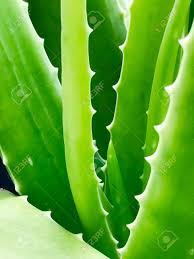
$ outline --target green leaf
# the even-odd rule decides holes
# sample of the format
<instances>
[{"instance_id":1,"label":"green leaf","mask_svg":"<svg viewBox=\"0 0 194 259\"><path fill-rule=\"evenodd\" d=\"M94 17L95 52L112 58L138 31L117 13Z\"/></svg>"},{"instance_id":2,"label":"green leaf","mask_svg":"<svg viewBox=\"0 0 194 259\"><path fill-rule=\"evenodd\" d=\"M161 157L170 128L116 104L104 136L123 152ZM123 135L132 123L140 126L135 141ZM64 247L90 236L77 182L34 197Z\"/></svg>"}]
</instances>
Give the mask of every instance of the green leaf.
<instances>
[{"instance_id":1,"label":"green leaf","mask_svg":"<svg viewBox=\"0 0 194 259\"><path fill-rule=\"evenodd\" d=\"M124 21L124 16L118 5L117 1L113 0L112 1L100 0L97 1L93 0L87 0L88 18L88 22L93 31L90 35L89 42L90 62L91 68L95 73L92 79L91 86L91 98L93 107L96 111L93 118L93 137L96 141L97 146L101 155L105 158L107 157L107 151L109 139L109 133L105 126L110 124L113 118L116 99L116 94L112 87L119 79L122 60L122 53L119 47L125 40L126 32Z\"/></svg>"},{"instance_id":2,"label":"green leaf","mask_svg":"<svg viewBox=\"0 0 194 259\"><path fill-rule=\"evenodd\" d=\"M101 155L106 158L109 139L109 133L105 127L111 123L114 113L116 95L112 87L119 79L122 59L122 54L118 47L125 40L126 30L124 23L124 18L120 9L116 1L108 1L102 0L98 1L92 0L87 0L87 7L88 19L90 26L95 30L91 33L89 42L90 62L92 68L96 73L92 80L91 93L92 103L97 112L94 116L93 121L93 137L96 141ZM46 0L28 0L30 17L39 36L45 39L44 44L45 49L53 65L59 68L59 78L61 73L61 51L60 40L61 34L60 11L60 0L55 0L48 4Z\"/></svg>"},{"instance_id":3,"label":"green leaf","mask_svg":"<svg viewBox=\"0 0 194 259\"><path fill-rule=\"evenodd\" d=\"M193 22L194 16L194 1L192 0L191 1L190 13L189 20L189 28L190 28Z\"/></svg>"},{"instance_id":4,"label":"green leaf","mask_svg":"<svg viewBox=\"0 0 194 259\"><path fill-rule=\"evenodd\" d=\"M0 242L0 258L22 259L31 258L41 259L44 258L50 259L57 258L55 259L76 258L86 258L88 259L93 258L102 259L106 257L95 250L85 243L77 236L70 233L58 225L52 220L47 212L42 212L30 205L29 205L24 196L20 197L16 197L5 191L0 191L0 229L1 233Z\"/></svg>"},{"instance_id":5,"label":"green leaf","mask_svg":"<svg viewBox=\"0 0 194 259\"><path fill-rule=\"evenodd\" d=\"M128 214L127 223L125 212L120 213L120 221L123 222L123 229L119 225L120 237L123 244L126 240L126 229L125 225L133 220L137 213L138 207L133 195L140 193L142 189L140 177L143 172L144 156L142 147L144 146L146 129L146 112L148 108L150 94L155 67L156 62L165 27L174 1L172 0L165 2L157 0L145 1L137 0L132 3L130 14L130 23L128 35L124 48L124 60L121 77L117 90L118 95L115 116L113 122L109 127L111 134L111 144L113 148L109 149L107 168L107 179L110 192L110 199L114 200L113 204L117 209L114 213L118 212L118 207L122 210L127 210ZM128 197L128 205L125 200L120 199L119 204L116 200L117 198L111 188L117 189L121 197ZM122 180L124 184L115 186L115 182L114 178L121 177L119 184ZM116 160L118 164L117 170L111 163L115 163L114 160Z\"/></svg>"},{"instance_id":6,"label":"green leaf","mask_svg":"<svg viewBox=\"0 0 194 259\"><path fill-rule=\"evenodd\" d=\"M29 12L33 25L40 37L44 39L44 47L50 60L54 66L59 68L59 78L61 74L61 46L60 42L61 36L61 32L60 9L60 0L49 1L49 5L47 0L28 0L29 4Z\"/></svg>"},{"instance_id":7,"label":"green leaf","mask_svg":"<svg viewBox=\"0 0 194 259\"><path fill-rule=\"evenodd\" d=\"M154 153L157 147L158 143L158 136L153 126L160 124L164 119L168 108L169 100L168 96L165 91L164 87L173 83L176 74L175 72L177 60L177 56L180 55L179 46L178 40L181 38L185 26L186 20L189 10L191 0L187 0L183 1L179 0L175 0L175 4L170 17L168 23L161 46L156 66L151 95L150 100L148 113L146 138L145 149L145 156L148 156ZM150 168L147 163L144 169L143 182L145 187L149 177L150 172ZM178 63L181 61L178 58Z\"/></svg>"},{"instance_id":8,"label":"green leaf","mask_svg":"<svg viewBox=\"0 0 194 259\"><path fill-rule=\"evenodd\" d=\"M50 64L43 47L42 41L37 35L32 25L28 15L26 4L20 0L8 0L0 2L0 63L1 73L0 82L1 86L0 95L0 101L1 105L0 112L1 121L0 132L0 149L3 160L14 182L19 193L28 195L30 203L43 210L51 210L53 218L68 229L74 232L81 231L80 223L72 196L66 171L64 148L63 141L62 118L61 88L57 76L57 70Z\"/></svg>"},{"instance_id":9,"label":"green leaf","mask_svg":"<svg viewBox=\"0 0 194 259\"><path fill-rule=\"evenodd\" d=\"M156 128L159 134L159 144L156 152L148 159L152 169L150 179L145 192L139 197L140 205L140 211L138 217L131 227L132 232L127 246L124 251L122 259L133 258L161 258L181 258L188 259L192 257L193 253L193 242L194 238L193 227L194 222L193 205L194 190L193 186L194 182L194 164L193 160L194 144L194 129L193 131L194 119L193 113L194 107L194 79L193 75L194 59L194 23L191 32L185 39L181 40L181 44L184 52L178 76L174 84L166 89L170 97L170 103L167 115L163 123Z\"/></svg>"},{"instance_id":10,"label":"green leaf","mask_svg":"<svg viewBox=\"0 0 194 259\"><path fill-rule=\"evenodd\" d=\"M91 77L89 69L89 60L88 45L89 37L86 8L86 0L80 0L74 6L70 0L62 0L62 69L63 97L64 101L63 106L64 132L65 152L69 179L74 199L84 230L84 239L89 240L90 244L94 246L108 256L112 258L118 258L118 254L116 250L116 242L111 233L107 216L107 206L106 199L99 184L95 171L94 164L94 158L95 150L92 144L92 115L90 91L90 83Z\"/></svg>"}]
</instances>

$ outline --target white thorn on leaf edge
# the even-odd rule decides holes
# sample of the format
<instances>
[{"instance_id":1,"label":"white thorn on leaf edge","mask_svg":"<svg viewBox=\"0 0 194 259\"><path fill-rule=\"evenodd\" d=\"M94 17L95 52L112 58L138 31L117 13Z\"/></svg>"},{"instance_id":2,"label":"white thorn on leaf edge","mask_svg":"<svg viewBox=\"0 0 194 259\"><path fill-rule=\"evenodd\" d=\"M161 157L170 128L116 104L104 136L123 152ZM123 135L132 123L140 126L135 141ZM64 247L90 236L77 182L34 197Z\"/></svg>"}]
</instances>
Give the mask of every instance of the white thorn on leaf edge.
<instances>
[{"instance_id":1,"label":"white thorn on leaf edge","mask_svg":"<svg viewBox=\"0 0 194 259\"><path fill-rule=\"evenodd\" d=\"M109 214L110 213L106 211L103 207L103 206L102 204L102 208L101 208L105 217L107 217Z\"/></svg>"},{"instance_id":2,"label":"white thorn on leaf edge","mask_svg":"<svg viewBox=\"0 0 194 259\"><path fill-rule=\"evenodd\" d=\"M94 116L97 111L92 107L91 108L92 116Z\"/></svg>"},{"instance_id":3,"label":"white thorn on leaf edge","mask_svg":"<svg viewBox=\"0 0 194 259\"><path fill-rule=\"evenodd\" d=\"M189 42L189 37L190 39L189 35L189 34L183 38L178 40L179 43L183 49L185 48L187 43Z\"/></svg>"},{"instance_id":4,"label":"white thorn on leaf edge","mask_svg":"<svg viewBox=\"0 0 194 259\"><path fill-rule=\"evenodd\" d=\"M153 126L156 132L159 134L161 133L163 127L163 123L158 125Z\"/></svg>"},{"instance_id":5,"label":"white thorn on leaf edge","mask_svg":"<svg viewBox=\"0 0 194 259\"><path fill-rule=\"evenodd\" d=\"M43 212L46 217L53 220L51 216L52 211L51 213L51 211L47 211Z\"/></svg>"},{"instance_id":6,"label":"white thorn on leaf edge","mask_svg":"<svg viewBox=\"0 0 194 259\"><path fill-rule=\"evenodd\" d=\"M149 163L150 164L153 162L154 158L154 154L151 155L143 158Z\"/></svg>"},{"instance_id":7,"label":"white thorn on leaf edge","mask_svg":"<svg viewBox=\"0 0 194 259\"><path fill-rule=\"evenodd\" d=\"M124 52L124 50L126 46L126 41L121 45L120 44L119 49L122 51L120 52Z\"/></svg>"},{"instance_id":8,"label":"white thorn on leaf edge","mask_svg":"<svg viewBox=\"0 0 194 259\"><path fill-rule=\"evenodd\" d=\"M113 120L109 125L106 126L106 129L110 132L113 126L114 122Z\"/></svg>"},{"instance_id":9,"label":"white thorn on leaf edge","mask_svg":"<svg viewBox=\"0 0 194 259\"><path fill-rule=\"evenodd\" d=\"M125 247L121 247L123 248L117 248L117 251L120 256L122 255L125 250Z\"/></svg>"},{"instance_id":10,"label":"white thorn on leaf edge","mask_svg":"<svg viewBox=\"0 0 194 259\"><path fill-rule=\"evenodd\" d=\"M90 67L89 71L90 77L93 78L96 73L97 72L94 72Z\"/></svg>"},{"instance_id":11,"label":"white thorn on leaf edge","mask_svg":"<svg viewBox=\"0 0 194 259\"><path fill-rule=\"evenodd\" d=\"M171 85L165 87L164 89L169 96L173 93L175 87L175 83Z\"/></svg>"},{"instance_id":12,"label":"white thorn on leaf edge","mask_svg":"<svg viewBox=\"0 0 194 259\"><path fill-rule=\"evenodd\" d=\"M90 35L93 31L92 27L91 29L89 25L88 24L87 28L88 32L88 35Z\"/></svg>"},{"instance_id":13,"label":"white thorn on leaf edge","mask_svg":"<svg viewBox=\"0 0 194 259\"><path fill-rule=\"evenodd\" d=\"M101 167L102 172L105 173L107 168L107 162L105 162L104 166Z\"/></svg>"},{"instance_id":14,"label":"white thorn on leaf edge","mask_svg":"<svg viewBox=\"0 0 194 259\"><path fill-rule=\"evenodd\" d=\"M117 91L119 86L120 80L119 82L112 86L112 88L116 91Z\"/></svg>"},{"instance_id":15,"label":"white thorn on leaf edge","mask_svg":"<svg viewBox=\"0 0 194 259\"><path fill-rule=\"evenodd\" d=\"M143 202L145 197L144 193L141 194L137 195L136 194L135 198L139 203Z\"/></svg>"},{"instance_id":16,"label":"white thorn on leaf edge","mask_svg":"<svg viewBox=\"0 0 194 259\"><path fill-rule=\"evenodd\" d=\"M95 153L99 152L98 151L98 149L96 145L91 146L93 147L94 154Z\"/></svg>"},{"instance_id":17,"label":"white thorn on leaf edge","mask_svg":"<svg viewBox=\"0 0 194 259\"><path fill-rule=\"evenodd\" d=\"M27 203L29 203L28 200L28 196L26 195L22 195L24 196L19 196L20 199Z\"/></svg>"},{"instance_id":18,"label":"white thorn on leaf edge","mask_svg":"<svg viewBox=\"0 0 194 259\"><path fill-rule=\"evenodd\" d=\"M131 223L126 225L126 227L131 231L129 232L133 231L134 227L135 229L136 222L134 221Z\"/></svg>"},{"instance_id":19,"label":"white thorn on leaf edge","mask_svg":"<svg viewBox=\"0 0 194 259\"><path fill-rule=\"evenodd\" d=\"M83 241L83 233L79 233L74 235L77 237L80 241Z\"/></svg>"},{"instance_id":20,"label":"white thorn on leaf edge","mask_svg":"<svg viewBox=\"0 0 194 259\"><path fill-rule=\"evenodd\" d=\"M43 45L44 47L44 40L45 42L44 38L42 38L38 36L38 40L39 44Z\"/></svg>"}]
</instances>

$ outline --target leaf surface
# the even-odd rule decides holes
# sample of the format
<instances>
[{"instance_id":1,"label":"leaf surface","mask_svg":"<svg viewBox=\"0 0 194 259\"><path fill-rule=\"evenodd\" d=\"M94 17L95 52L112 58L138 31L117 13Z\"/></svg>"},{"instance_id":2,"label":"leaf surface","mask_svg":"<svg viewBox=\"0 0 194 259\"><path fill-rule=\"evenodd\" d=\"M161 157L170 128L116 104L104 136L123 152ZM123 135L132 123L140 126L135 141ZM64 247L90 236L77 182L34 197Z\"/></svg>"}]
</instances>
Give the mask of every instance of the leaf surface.
<instances>
[{"instance_id":1,"label":"leaf surface","mask_svg":"<svg viewBox=\"0 0 194 259\"><path fill-rule=\"evenodd\" d=\"M89 241L89 243L111 258L118 258L118 254L116 250L116 242L111 233L109 223L107 217L108 211L106 198L100 186L95 172L94 161L95 150L92 141L92 114L90 90L90 85L91 77L89 69L89 56L88 49L89 33L87 21L86 4L85 0L77 1L77 5L72 5L71 0L62 0L62 66L62 78L64 103L63 107L64 129L64 138L66 159L68 172L71 188L75 202L84 230L84 239Z\"/></svg>"},{"instance_id":2,"label":"leaf surface","mask_svg":"<svg viewBox=\"0 0 194 259\"><path fill-rule=\"evenodd\" d=\"M90 246L82 241L81 241L79 237L67 231L53 221L47 212L43 212L28 204L26 196L16 197L5 191L0 191L0 229L1 233L0 240L0 257L8 259L27 259L25 258L34 259L50 259L57 258L55 259L76 258L84 258L89 259L91 258L102 259L106 257L95 250Z\"/></svg>"},{"instance_id":3,"label":"leaf surface","mask_svg":"<svg viewBox=\"0 0 194 259\"><path fill-rule=\"evenodd\" d=\"M194 59L194 23L192 29L188 36L180 41L183 48L183 56L179 72L175 82L171 86L166 89L170 97L170 103L165 121L156 128L159 134L159 144L157 150L151 157L147 158L151 166L151 175L145 192L138 198L140 202L140 211L136 220L131 227L131 234L128 244L124 250L123 258L132 258L136 259L143 258L149 258L147 259L157 258L161 259L165 258L180 258L189 259L193 254L193 242L194 238L193 227L194 221L193 206L194 188L193 190L194 180L194 164L193 160L194 146L193 138L194 134L193 126L194 122L193 109L194 111L194 79L193 75Z\"/></svg>"},{"instance_id":4,"label":"leaf surface","mask_svg":"<svg viewBox=\"0 0 194 259\"><path fill-rule=\"evenodd\" d=\"M0 93L0 115L1 119L0 130L0 143L1 155L6 166L15 184L17 191L21 194L28 195L29 202L43 210L51 210L53 218L62 225L74 232L81 231L80 223L71 192L66 171L65 158L63 141L62 118L61 88L57 75L57 70L50 64L43 47L42 41L37 35L32 25L28 15L26 3L20 0L8 0L0 2L0 59L1 75L0 82L1 86Z\"/></svg>"},{"instance_id":5,"label":"leaf surface","mask_svg":"<svg viewBox=\"0 0 194 259\"><path fill-rule=\"evenodd\" d=\"M158 135L154 127L155 125L159 125L164 119L168 109L169 99L164 88L165 87L173 83L176 76L176 69L179 68L180 60L182 55L178 41L182 36L184 32L187 17L191 1L187 0L183 1L177 0L175 3L169 19L160 50L156 66L152 89L149 106L148 112L146 137L145 150L144 149L145 156L149 156L154 153L158 144ZM150 168L147 162L144 169L143 182L144 187L145 187L149 177L150 172Z\"/></svg>"},{"instance_id":6,"label":"leaf surface","mask_svg":"<svg viewBox=\"0 0 194 259\"><path fill-rule=\"evenodd\" d=\"M138 210L138 205L134 198L135 195L141 192L142 188L142 184L140 178L143 172L144 162L144 158L143 147L145 142L146 126L146 112L148 109L150 94L155 67L159 50L163 35L173 4L173 0L166 2L155 0L148 1L136 0L131 3L130 14L130 22L128 34L126 42L124 46L124 57L121 78L116 88L117 92L117 101L116 110L113 122L109 127L111 135L111 144L113 148L109 149L107 168L107 184L109 191L110 200L114 200L113 205L118 209L125 211L119 215L123 224L123 228L119 227L120 235L120 240L124 243L127 237L126 223L132 222L136 215ZM118 202L114 192L115 187L120 195L128 198L128 204L122 197ZM122 186L119 184L115 186L115 182L114 178L121 178L118 183L123 182ZM118 163L117 170L111 165L115 159ZM128 212L128 217L126 222L125 208Z\"/></svg>"}]
</instances>

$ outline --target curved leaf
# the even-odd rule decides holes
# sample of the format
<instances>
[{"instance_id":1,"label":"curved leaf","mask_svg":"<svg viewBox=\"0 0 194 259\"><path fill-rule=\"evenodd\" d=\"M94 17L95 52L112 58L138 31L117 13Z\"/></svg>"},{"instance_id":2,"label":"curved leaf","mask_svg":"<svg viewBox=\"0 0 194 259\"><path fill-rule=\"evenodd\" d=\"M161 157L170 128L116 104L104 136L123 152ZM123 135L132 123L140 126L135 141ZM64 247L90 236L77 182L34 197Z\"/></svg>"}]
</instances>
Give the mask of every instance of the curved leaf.
<instances>
[{"instance_id":1,"label":"curved leaf","mask_svg":"<svg viewBox=\"0 0 194 259\"><path fill-rule=\"evenodd\" d=\"M90 35L89 40L90 64L92 69L95 73L91 82L91 98L93 107L96 111L93 117L93 137L96 141L97 146L101 155L105 158L107 157L107 151L109 139L109 133L105 126L110 124L113 118L116 99L116 94L112 87L119 79L122 61L122 53L119 47L125 40L126 32L124 21L124 16L118 5L116 0L109 1L105 0L101 0L97 1L93 0L87 0L88 18L88 22L93 31Z\"/></svg>"},{"instance_id":2,"label":"curved leaf","mask_svg":"<svg viewBox=\"0 0 194 259\"><path fill-rule=\"evenodd\" d=\"M99 184L95 171L94 164L94 155L95 151L92 142L92 114L90 92L90 84L91 76L89 70L89 61L88 46L89 34L87 24L86 0L78 0L74 6L70 0L62 0L62 7L62 77L64 101L63 109L64 127L64 138L66 159L69 179L75 203L82 223L84 228L84 239L89 240L92 245L111 258L118 258L118 254L116 250L116 242L111 233L107 217L107 203L105 204L106 199Z\"/></svg>"},{"instance_id":3,"label":"curved leaf","mask_svg":"<svg viewBox=\"0 0 194 259\"><path fill-rule=\"evenodd\" d=\"M188 259L192 257L193 253L193 246L194 234L193 230L194 218L193 210L194 184L194 164L193 160L194 146L193 138L194 134L193 128L194 122L193 110L194 108L194 79L193 75L194 59L194 23L191 32L181 43L184 52L178 76L174 84L166 89L170 97L170 102L168 112L164 121L157 129L159 136L159 144L157 150L149 159L152 171L146 190L139 198L140 204L140 211L138 217L131 227L132 232L127 246L124 250L122 259L127 258L146 258L150 259L155 258L181 258Z\"/></svg>"},{"instance_id":4,"label":"curved leaf","mask_svg":"<svg viewBox=\"0 0 194 259\"><path fill-rule=\"evenodd\" d=\"M186 20L189 10L191 0L176 0L175 4L170 17L168 23L161 46L156 66L151 95L150 100L148 113L146 137L145 150L145 156L149 156L154 153L158 144L158 137L157 133L154 128L154 126L160 124L164 119L168 108L169 100L164 89L165 86L172 84L174 80L176 75L175 71L177 68L177 56L180 55L179 50L179 45L178 41L181 37L184 30ZM147 163L144 169L143 182L145 188L150 172L150 168Z\"/></svg>"},{"instance_id":5,"label":"curved leaf","mask_svg":"<svg viewBox=\"0 0 194 259\"><path fill-rule=\"evenodd\" d=\"M62 225L74 232L81 231L80 223L74 203L70 188L66 170L64 149L63 142L62 117L61 88L57 76L57 70L52 67L45 53L41 39L36 35L28 15L26 4L20 0L8 0L0 2L0 59L1 75L0 82L1 86L0 95L0 101L1 105L0 110L1 123L0 128L0 148L4 163L8 169L11 176L15 183L17 191L21 194L27 194L31 203L39 208L43 210L51 210L53 218Z\"/></svg>"},{"instance_id":6,"label":"curved leaf","mask_svg":"<svg viewBox=\"0 0 194 259\"><path fill-rule=\"evenodd\" d=\"M15 197L7 192L5 191L0 191L0 229L1 233L0 240L0 258L23 259L29 258L30 259L41 259L45 258L50 259L81 258L92 259L90 258L102 259L106 257L98 252L82 241L81 241L79 237L70 233L55 223L46 212L42 212L27 203L26 197Z\"/></svg>"},{"instance_id":7,"label":"curved leaf","mask_svg":"<svg viewBox=\"0 0 194 259\"><path fill-rule=\"evenodd\" d=\"M140 178L143 172L144 160L143 147L145 142L146 124L146 112L148 108L150 94L155 67L156 62L165 27L171 11L174 0L166 2L155 0L147 1L137 0L132 2L130 13L130 23L128 35L124 48L124 59L121 77L117 90L118 96L115 116L113 122L109 127L111 134L111 144L113 148L109 150L107 166L107 183L110 195L110 200L114 200L113 204L117 209L116 214L119 208L125 212L120 213L120 222L122 222L123 228L119 227L120 237L123 244L126 240L128 231L126 225L134 220L138 210L138 206L134 196L142 191L142 184ZM115 187L120 194L120 197L127 197L128 203L122 198L118 202L114 191ZM123 181L122 188L119 183L116 187L114 178L121 178L119 182ZM116 160L118 164L117 170L111 164ZM127 212L128 216L126 221L125 209Z\"/></svg>"},{"instance_id":8,"label":"curved leaf","mask_svg":"<svg viewBox=\"0 0 194 259\"><path fill-rule=\"evenodd\" d=\"M92 0L87 0L87 6L88 22L94 30L90 35L89 45L90 57L90 63L92 68L96 73L92 80L91 91L91 97L93 106L97 111L93 118L93 138L95 139L101 155L106 158L109 139L109 133L106 128L106 127L112 120L114 112L116 97L115 91L111 87L119 80L122 58L122 54L118 47L125 40L126 32L124 22L124 18L118 5L116 0L111 1L103 0L98 1ZM45 49L53 65L58 67L61 72L61 50L60 41L61 33L60 10L60 0L51 1L48 5L47 0L28 0L29 4L29 10L31 19L36 30L40 36L45 39L44 44Z\"/></svg>"},{"instance_id":9,"label":"curved leaf","mask_svg":"<svg viewBox=\"0 0 194 259\"><path fill-rule=\"evenodd\" d=\"M27 0L29 4L29 12L33 25L40 37L44 39L44 47L51 62L54 66L59 68L59 78L61 75L61 46L60 42L61 36L61 30L60 7L60 0L49 1L49 5L47 0Z\"/></svg>"}]
</instances>

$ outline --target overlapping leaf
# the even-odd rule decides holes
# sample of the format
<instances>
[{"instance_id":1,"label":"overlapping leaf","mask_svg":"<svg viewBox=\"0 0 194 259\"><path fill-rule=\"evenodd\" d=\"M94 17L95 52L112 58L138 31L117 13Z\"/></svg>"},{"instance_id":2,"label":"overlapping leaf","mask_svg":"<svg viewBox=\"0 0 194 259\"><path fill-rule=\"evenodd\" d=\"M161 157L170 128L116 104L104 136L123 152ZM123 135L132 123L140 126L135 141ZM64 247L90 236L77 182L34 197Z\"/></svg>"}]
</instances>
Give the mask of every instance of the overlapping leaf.
<instances>
[{"instance_id":1,"label":"overlapping leaf","mask_svg":"<svg viewBox=\"0 0 194 259\"><path fill-rule=\"evenodd\" d=\"M42 40L37 35L32 25L28 15L26 4L20 0L8 0L0 2L0 61L1 73L0 82L1 86L0 95L0 100L1 104L0 111L1 122L0 127L0 147L3 160L11 176L14 181L18 192L29 196L29 201L42 210L51 210L53 218L62 225L74 232L80 231L81 227L72 196L66 170L63 140L62 119L61 89L57 75L57 71L50 63L44 50Z\"/></svg>"},{"instance_id":2,"label":"overlapping leaf","mask_svg":"<svg viewBox=\"0 0 194 259\"><path fill-rule=\"evenodd\" d=\"M55 259L76 258L85 258L89 259L93 258L102 259L106 257L95 250L90 246L79 239L78 236L72 234L55 223L46 212L42 212L27 203L26 197L16 197L5 191L0 191L0 229L1 233L0 240L0 257L2 258L19 259L17 258L24 259L28 258L31 259L41 259L45 258L50 259L57 258Z\"/></svg>"}]
</instances>

